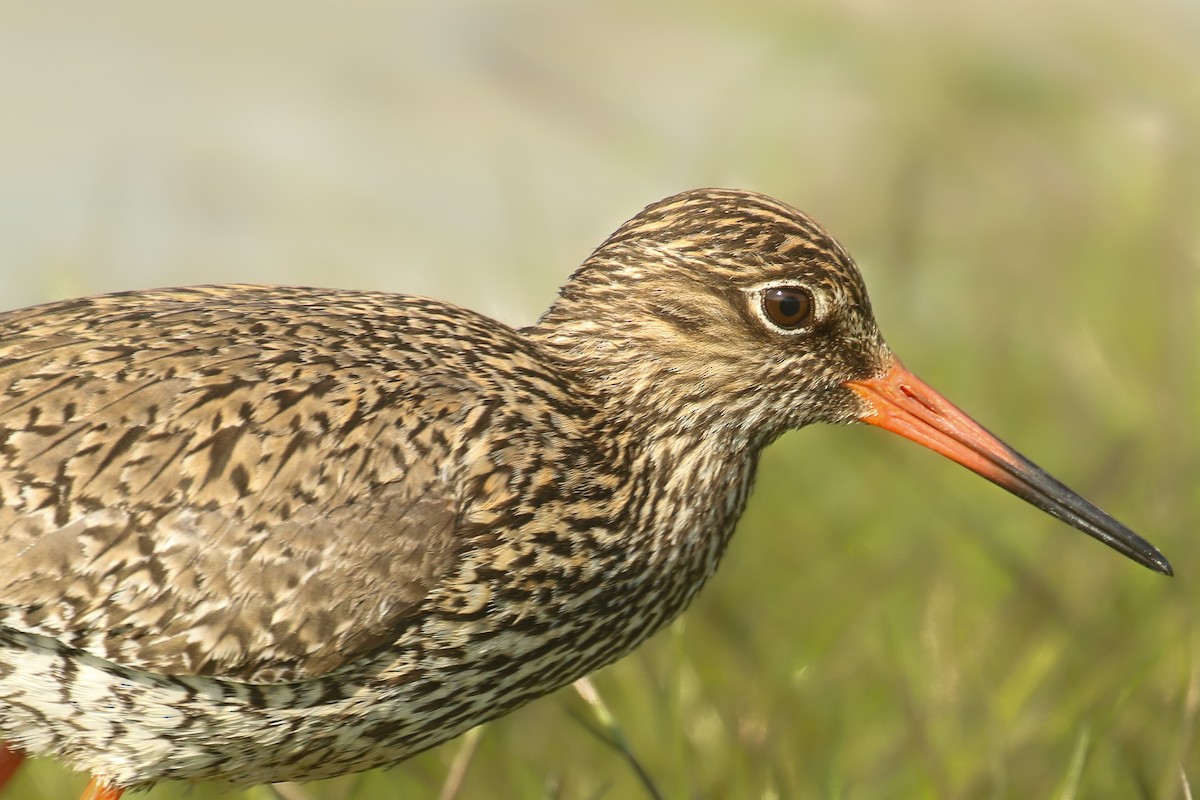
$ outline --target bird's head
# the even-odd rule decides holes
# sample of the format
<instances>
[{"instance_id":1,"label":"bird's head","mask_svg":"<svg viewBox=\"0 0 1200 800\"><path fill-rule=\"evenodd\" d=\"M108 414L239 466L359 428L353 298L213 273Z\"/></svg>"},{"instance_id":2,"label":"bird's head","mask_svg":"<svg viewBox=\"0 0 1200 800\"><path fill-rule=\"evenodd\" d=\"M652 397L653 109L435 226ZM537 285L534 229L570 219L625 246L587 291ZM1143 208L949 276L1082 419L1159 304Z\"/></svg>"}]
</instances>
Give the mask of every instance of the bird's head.
<instances>
[{"instance_id":1,"label":"bird's head","mask_svg":"<svg viewBox=\"0 0 1200 800\"><path fill-rule=\"evenodd\" d=\"M737 190L705 189L681 193L649 206L610 236L570 279L551 308L528 333L566 363L612 412L653 420L661 431L716 437L732 446L742 443L759 448L786 430L817 422L866 422L905 436L957 462L1156 571L1171 574L1168 562L1155 548L1018 454L910 373L892 354L878 331L860 273L847 252L812 219L787 205L760 194Z\"/></svg>"},{"instance_id":2,"label":"bird's head","mask_svg":"<svg viewBox=\"0 0 1200 800\"><path fill-rule=\"evenodd\" d=\"M894 362L875 325L864 284L852 259L816 222L786 205L757 193L708 188L683 193L655 203L619 228L574 274L536 329L596 382L611 387L622 402L651 409L677 411L682 403L686 418L707 420L707 412L770 440L783 431L815 422L848 422L862 416L862 399L845 388L846 381L872 377Z\"/></svg>"}]
</instances>

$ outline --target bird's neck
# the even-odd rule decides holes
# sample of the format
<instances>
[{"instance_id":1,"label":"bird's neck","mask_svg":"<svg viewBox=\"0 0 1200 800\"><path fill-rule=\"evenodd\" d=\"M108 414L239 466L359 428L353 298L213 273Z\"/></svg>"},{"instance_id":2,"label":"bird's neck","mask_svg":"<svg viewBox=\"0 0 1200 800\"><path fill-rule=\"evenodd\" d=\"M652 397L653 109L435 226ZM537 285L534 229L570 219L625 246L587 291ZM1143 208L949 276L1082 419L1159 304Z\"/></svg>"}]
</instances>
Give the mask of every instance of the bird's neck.
<instances>
[{"instance_id":1,"label":"bird's neck","mask_svg":"<svg viewBox=\"0 0 1200 800\"><path fill-rule=\"evenodd\" d=\"M710 450L714 461L723 458L739 462L754 457L783 431L762 419L761 399L756 387L740 386L738 376L722 374L723 365L705 363L702 353L663 352L663 342L638 335L642 332L614 330L585 319L547 325L545 320L522 332L541 349L543 356L556 365L608 420L642 441L655 443L667 452Z\"/></svg>"},{"instance_id":2,"label":"bird's neck","mask_svg":"<svg viewBox=\"0 0 1200 800\"><path fill-rule=\"evenodd\" d=\"M728 395L700 385L670 368L670 359L657 359L644 343L594 336L580 328L526 330L569 379L574 390L586 395L597 414L606 439L626 442L627 486L637 519L630 534L652 538L644 552L691 562L689 568L711 573L744 507L761 450L776 436L754 426L753 411L736 407Z\"/></svg>"}]
</instances>

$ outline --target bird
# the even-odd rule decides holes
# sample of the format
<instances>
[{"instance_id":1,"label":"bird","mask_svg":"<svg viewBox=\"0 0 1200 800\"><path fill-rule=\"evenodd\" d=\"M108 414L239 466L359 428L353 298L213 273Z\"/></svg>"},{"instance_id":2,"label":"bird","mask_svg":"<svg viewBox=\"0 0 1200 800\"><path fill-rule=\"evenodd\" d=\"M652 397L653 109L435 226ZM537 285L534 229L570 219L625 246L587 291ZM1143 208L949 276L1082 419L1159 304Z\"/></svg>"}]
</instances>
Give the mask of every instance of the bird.
<instances>
[{"instance_id":1,"label":"bird","mask_svg":"<svg viewBox=\"0 0 1200 800\"><path fill-rule=\"evenodd\" d=\"M28 756L48 756L91 775L85 797L107 800L169 780L255 784L319 779L395 764L618 660L681 613L716 569L751 492L761 451L784 432L817 423L866 423L898 434L940 453L1159 574L1173 574L1159 550L1016 452L915 376L884 343L856 262L815 220L781 201L742 189L685 190L649 206L618 228L573 273L537 323L519 329L443 301L381 292L252 285L203 286L127 292L66 300L0 314L0 734L0 783Z\"/></svg>"}]
</instances>

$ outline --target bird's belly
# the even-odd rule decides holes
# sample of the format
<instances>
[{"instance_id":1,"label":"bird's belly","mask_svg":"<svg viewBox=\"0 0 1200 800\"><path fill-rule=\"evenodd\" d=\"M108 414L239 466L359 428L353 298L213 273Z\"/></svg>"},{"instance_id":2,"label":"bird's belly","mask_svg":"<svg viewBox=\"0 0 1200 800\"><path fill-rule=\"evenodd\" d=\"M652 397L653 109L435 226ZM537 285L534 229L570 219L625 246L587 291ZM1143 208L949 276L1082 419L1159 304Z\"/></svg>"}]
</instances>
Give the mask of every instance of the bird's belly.
<instances>
[{"instance_id":1,"label":"bird's belly","mask_svg":"<svg viewBox=\"0 0 1200 800\"><path fill-rule=\"evenodd\" d=\"M394 764L517 708L623 656L680 613L714 569L728 531L693 538L696 547L679 547L662 563L581 559L583 571L550 570L543 585L524 576L519 587L508 572L491 581L481 578L481 563L461 565L464 571L434 592L389 648L323 676L280 684L255 684L202 676L169 676L121 666L69 648L54 639L0 627L0 738L31 754L57 756L73 767L130 787L174 779L227 781L236 784L313 780Z\"/></svg>"},{"instance_id":2,"label":"bird's belly","mask_svg":"<svg viewBox=\"0 0 1200 800\"><path fill-rule=\"evenodd\" d=\"M390 650L327 676L285 684L252 684L200 676L168 676L125 668L66 648L53 640L0 627L0 737L32 755L56 756L75 768L103 776L120 785L141 786L172 779L215 780L246 785L265 782L314 780L394 764L566 684L629 651L649 633L631 629L624 636L599 636L583 622L559 619L550 632L532 620L516 621L510 630L480 623L484 636L468 622L428 617Z\"/></svg>"}]
</instances>

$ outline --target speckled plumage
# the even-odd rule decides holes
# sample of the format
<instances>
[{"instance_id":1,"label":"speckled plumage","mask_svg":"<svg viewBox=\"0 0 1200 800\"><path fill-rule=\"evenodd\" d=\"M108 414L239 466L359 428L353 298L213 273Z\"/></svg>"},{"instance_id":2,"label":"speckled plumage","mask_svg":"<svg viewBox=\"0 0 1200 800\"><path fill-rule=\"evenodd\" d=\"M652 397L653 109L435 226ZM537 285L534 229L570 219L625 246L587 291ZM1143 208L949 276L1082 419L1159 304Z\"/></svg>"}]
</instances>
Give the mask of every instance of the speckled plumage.
<instances>
[{"instance_id":1,"label":"speckled plumage","mask_svg":"<svg viewBox=\"0 0 1200 800\"><path fill-rule=\"evenodd\" d=\"M520 331L446 303L398 295L279 287L221 286L128 293L62 302L0 314L0 737L29 753L55 756L119 788L178 778L257 782L316 779L397 762L618 659L683 610L715 568L747 499L760 450L787 428L863 418L864 401L845 384L885 372L894 362L876 329L859 273L843 250L806 216L770 198L735 190L705 190L677 195L645 210L610 237L573 276L539 324ZM757 304L763 288L782 283L809 287L815 321L799 335L773 328Z\"/></svg>"}]
</instances>

